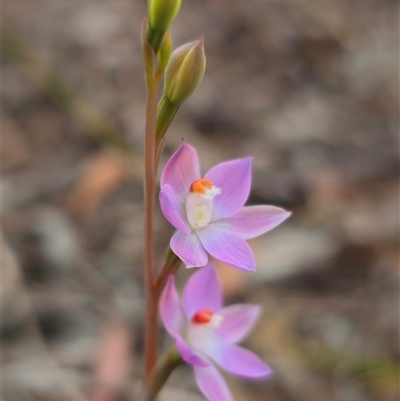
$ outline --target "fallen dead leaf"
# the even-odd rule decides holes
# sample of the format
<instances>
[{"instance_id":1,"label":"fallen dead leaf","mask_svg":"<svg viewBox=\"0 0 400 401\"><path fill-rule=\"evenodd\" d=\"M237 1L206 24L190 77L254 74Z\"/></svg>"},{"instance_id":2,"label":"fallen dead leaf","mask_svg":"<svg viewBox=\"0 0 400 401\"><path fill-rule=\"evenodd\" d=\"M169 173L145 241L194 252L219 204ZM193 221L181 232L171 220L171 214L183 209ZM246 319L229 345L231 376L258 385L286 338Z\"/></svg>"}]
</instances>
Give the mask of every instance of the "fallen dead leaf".
<instances>
[{"instance_id":1,"label":"fallen dead leaf","mask_svg":"<svg viewBox=\"0 0 400 401\"><path fill-rule=\"evenodd\" d=\"M85 167L79 180L72 192L67 202L67 208L72 215L82 217L93 213L106 196L107 196L113 191L128 177L128 173L124 167L108 155L104 153L100 153L91 159Z\"/></svg>"}]
</instances>

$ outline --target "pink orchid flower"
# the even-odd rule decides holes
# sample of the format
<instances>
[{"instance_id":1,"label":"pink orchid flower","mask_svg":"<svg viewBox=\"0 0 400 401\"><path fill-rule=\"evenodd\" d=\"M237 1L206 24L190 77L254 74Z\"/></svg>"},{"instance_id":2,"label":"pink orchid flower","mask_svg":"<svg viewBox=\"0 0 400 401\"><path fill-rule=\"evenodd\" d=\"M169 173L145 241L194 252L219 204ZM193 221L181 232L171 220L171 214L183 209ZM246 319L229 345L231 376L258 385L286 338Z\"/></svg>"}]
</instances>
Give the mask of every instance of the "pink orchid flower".
<instances>
[{"instance_id":1,"label":"pink orchid flower","mask_svg":"<svg viewBox=\"0 0 400 401\"><path fill-rule=\"evenodd\" d=\"M234 401L229 389L222 376L214 365L215 363L227 371L233 374L250 378L258 378L267 376L272 373L269 367L254 354L236 344L244 339L253 327L260 313L259 305L239 304L226 307L222 307L222 294L219 282L214 268L210 263L192 275L184 289L182 306L175 286L174 275L170 277L160 299L160 314L166 329L174 339L177 348L183 360L193 366L196 381L199 388L206 398L211 401Z\"/></svg>"},{"instance_id":2,"label":"pink orchid flower","mask_svg":"<svg viewBox=\"0 0 400 401\"><path fill-rule=\"evenodd\" d=\"M218 164L210 170L201 178L198 158L196 150L184 141L179 149L174 153L167 163L162 173L161 182L160 202L162 211L167 220L177 229L170 241L171 250L183 260L187 267L195 267L204 266L208 263L209 255L229 265L242 270L249 271L255 271L255 263L252 251L245 240L257 237L272 229L284 221L291 214L279 207L264 205L243 207L249 195L251 180L251 158L238 159Z\"/></svg>"}]
</instances>

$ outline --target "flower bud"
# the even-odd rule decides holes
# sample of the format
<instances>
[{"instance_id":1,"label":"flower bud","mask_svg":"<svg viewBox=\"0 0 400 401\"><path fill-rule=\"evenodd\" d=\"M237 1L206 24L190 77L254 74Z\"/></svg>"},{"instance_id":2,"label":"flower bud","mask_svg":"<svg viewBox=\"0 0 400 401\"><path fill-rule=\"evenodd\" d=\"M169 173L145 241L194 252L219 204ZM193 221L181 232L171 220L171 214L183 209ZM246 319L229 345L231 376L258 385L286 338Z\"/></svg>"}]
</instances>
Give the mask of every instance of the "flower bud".
<instances>
[{"instance_id":1,"label":"flower bud","mask_svg":"<svg viewBox=\"0 0 400 401\"><path fill-rule=\"evenodd\" d=\"M169 30L165 33L158 55L158 58L160 67L164 70L167 65L172 52L172 38L170 33Z\"/></svg>"},{"instance_id":2,"label":"flower bud","mask_svg":"<svg viewBox=\"0 0 400 401\"><path fill-rule=\"evenodd\" d=\"M149 0L148 5L148 20L149 28L147 33L147 37L150 44L153 48L156 54L157 53L162 42L165 33L168 29L172 23L180 9L182 0Z\"/></svg>"},{"instance_id":3,"label":"flower bud","mask_svg":"<svg viewBox=\"0 0 400 401\"><path fill-rule=\"evenodd\" d=\"M165 71L164 86L164 96L173 104L180 105L191 96L200 83L203 77L205 69L206 61L203 44L203 39L181 46L172 53L168 64Z\"/></svg>"}]
</instances>

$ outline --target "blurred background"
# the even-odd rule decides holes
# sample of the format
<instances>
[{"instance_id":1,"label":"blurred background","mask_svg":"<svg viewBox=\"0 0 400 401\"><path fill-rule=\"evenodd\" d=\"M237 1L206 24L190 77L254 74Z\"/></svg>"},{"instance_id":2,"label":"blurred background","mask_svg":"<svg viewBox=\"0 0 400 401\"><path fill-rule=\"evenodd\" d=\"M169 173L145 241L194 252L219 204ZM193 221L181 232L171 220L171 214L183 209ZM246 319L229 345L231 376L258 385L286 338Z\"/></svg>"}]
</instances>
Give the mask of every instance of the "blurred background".
<instances>
[{"instance_id":1,"label":"blurred background","mask_svg":"<svg viewBox=\"0 0 400 401\"><path fill-rule=\"evenodd\" d=\"M181 108L169 131L164 162L184 138L198 149L203 171L224 160L252 155L253 185L248 204L275 204L293 211L293 216L279 228L251 242L257 261L257 274L247 274L218 265L228 304L239 302L260 303L264 310L261 320L245 344L271 365L276 374L270 380L252 382L226 377L237 401L399 401L399 308L398 187L399 3L394 0L185 0L172 30L175 47L204 35L208 69L199 90ZM142 146L144 126L144 90L140 43L141 22L146 13L145 0L16 0L3 2L2 95L2 389L3 401L134 401L142 369L143 345L142 224ZM200 400L190 368L181 366L172 376L160 401ZM157 208L155 233L159 262L173 231ZM191 272L180 271L181 285ZM162 335L162 346L168 346L169 339Z\"/></svg>"}]
</instances>

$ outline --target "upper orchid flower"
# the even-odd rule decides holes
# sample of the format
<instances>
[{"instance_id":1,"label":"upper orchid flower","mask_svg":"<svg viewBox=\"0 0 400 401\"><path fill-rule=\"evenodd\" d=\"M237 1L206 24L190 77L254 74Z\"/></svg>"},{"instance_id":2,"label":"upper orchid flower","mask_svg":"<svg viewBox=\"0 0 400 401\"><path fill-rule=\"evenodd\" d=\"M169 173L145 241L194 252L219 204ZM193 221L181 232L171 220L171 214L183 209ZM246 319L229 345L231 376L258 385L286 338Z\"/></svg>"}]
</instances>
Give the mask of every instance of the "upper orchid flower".
<instances>
[{"instance_id":1,"label":"upper orchid flower","mask_svg":"<svg viewBox=\"0 0 400 401\"><path fill-rule=\"evenodd\" d=\"M236 344L244 339L255 324L261 309L256 305L238 304L222 308L222 294L219 282L214 268L211 264L195 272L188 281L183 291L183 305L181 305L175 286L174 275L170 277L160 299L160 314L167 331L174 339L178 350L183 360L193 366L197 385L208 400L213 401L234 401L226 383L222 376L213 364L214 362L227 371L234 374L250 378L256 378L268 376L272 373L269 367L254 354Z\"/></svg>"},{"instance_id":2,"label":"upper orchid flower","mask_svg":"<svg viewBox=\"0 0 400 401\"><path fill-rule=\"evenodd\" d=\"M216 165L201 178L198 158L196 150L184 141L179 149L174 153L167 163L162 174L160 200L162 212L170 223L178 230L173 236L170 243L171 248L185 263L187 267L204 266L208 263L208 254L221 261L236 268L248 271L254 271L255 263L252 251L245 241L258 236L274 228L286 219L291 213L277 207L264 205L243 207L249 195L251 179L251 158L238 159Z\"/></svg>"}]
</instances>

